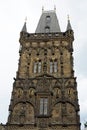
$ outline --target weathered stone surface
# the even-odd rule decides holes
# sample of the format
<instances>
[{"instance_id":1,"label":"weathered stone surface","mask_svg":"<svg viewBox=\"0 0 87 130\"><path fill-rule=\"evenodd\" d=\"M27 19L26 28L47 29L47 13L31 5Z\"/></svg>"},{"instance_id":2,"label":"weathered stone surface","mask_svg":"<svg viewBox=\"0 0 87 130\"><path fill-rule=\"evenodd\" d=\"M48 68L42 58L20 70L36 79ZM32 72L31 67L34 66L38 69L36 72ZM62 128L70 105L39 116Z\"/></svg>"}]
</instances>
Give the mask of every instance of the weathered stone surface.
<instances>
[{"instance_id":1,"label":"weathered stone surface","mask_svg":"<svg viewBox=\"0 0 87 130\"><path fill-rule=\"evenodd\" d=\"M25 32L21 32L20 41L20 46L21 44L20 51L19 50L20 55L17 74L16 78L13 84L13 88L11 100L9 108L9 114L7 123L5 126L1 125L0 126L0 130L80 130L80 122L78 112L79 114L79 108L77 90L76 78L74 77L73 64L73 54L72 56L73 48L72 46L73 42L73 32L71 29L71 31L63 33L62 32L58 33L38 34L29 34Z\"/></svg>"}]
</instances>

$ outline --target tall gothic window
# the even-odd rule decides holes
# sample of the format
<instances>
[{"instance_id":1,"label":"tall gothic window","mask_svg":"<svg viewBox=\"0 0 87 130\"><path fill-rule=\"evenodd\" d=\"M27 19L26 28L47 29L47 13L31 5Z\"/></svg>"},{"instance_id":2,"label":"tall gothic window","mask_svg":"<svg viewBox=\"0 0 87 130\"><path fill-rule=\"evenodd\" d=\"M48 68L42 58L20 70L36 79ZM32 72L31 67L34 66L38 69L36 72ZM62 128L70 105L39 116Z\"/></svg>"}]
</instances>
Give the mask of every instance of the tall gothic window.
<instances>
[{"instance_id":1,"label":"tall gothic window","mask_svg":"<svg viewBox=\"0 0 87 130\"><path fill-rule=\"evenodd\" d=\"M50 73L56 73L58 70L58 63L56 59L54 60L50 60Z\"/></svg>"},{"instance_id":2,"label":"tall gothic window","mask_svg":"<svg viewBox=\"0 0 87 130\"><path fill-rule=\"evenodd\" d=\"M34 73L40 73L41 71L41 66L42 68L41 64L41 60L37 61L35 61L34 64Z\"/></svg>"},{"instance_id":3,"label":"tall gothic window","mask_svg":"<svg viewBox=\"0 0 87 130\"><path fill-rule=\"evenodd\" d=\"M48 98L40 98L40 115L47 115L48 102Z\"/></svg>"}]
</instances>

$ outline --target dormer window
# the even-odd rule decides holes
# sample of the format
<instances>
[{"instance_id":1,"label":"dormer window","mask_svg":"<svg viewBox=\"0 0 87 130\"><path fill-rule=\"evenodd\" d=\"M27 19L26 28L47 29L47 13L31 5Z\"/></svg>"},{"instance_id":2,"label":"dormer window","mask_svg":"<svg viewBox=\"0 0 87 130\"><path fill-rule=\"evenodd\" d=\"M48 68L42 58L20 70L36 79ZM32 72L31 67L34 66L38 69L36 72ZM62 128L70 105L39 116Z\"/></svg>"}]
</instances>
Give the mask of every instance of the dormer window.
<instances>
[{"instance_id":1,"label":"dormer window","mask_svg":"<svg viewBox=\"0 0 87 130\"><path fill-rule=\"evenodd\" d=\"M50 27L48 26L45 27L45 32L48 33L50 32Z\"/></svg>"},{"instance_id":2,"label":"dormer window","mask_svg":"<svg viewBox=\"0 0 87 130\"><path fill-rule=\"evenodd\" d=\"M46 16L46 22L50 22L51 19L50 16Z\"/></svg>"}]
</instances>

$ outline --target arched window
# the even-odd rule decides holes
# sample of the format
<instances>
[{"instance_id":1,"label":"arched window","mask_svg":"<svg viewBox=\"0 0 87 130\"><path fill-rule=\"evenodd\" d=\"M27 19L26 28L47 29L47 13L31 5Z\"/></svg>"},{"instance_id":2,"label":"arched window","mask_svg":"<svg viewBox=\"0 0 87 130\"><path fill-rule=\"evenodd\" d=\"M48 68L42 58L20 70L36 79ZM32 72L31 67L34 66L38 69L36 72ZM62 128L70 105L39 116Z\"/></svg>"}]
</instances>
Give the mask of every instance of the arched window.
<instances>
[{"instance_id":1,"label":"arched window","mask_svg":"<svg viewBox=\"0 0 87 130\"><path fill-rule=\"evenodd\" d=\"M54 63L54 72L57 72L58 66L57 60L55 60Z\"/></svg>"},{"instance_id":2,"label":"arched window","mask_svg":"<svg viewBox=\"0 0 87 130\"><path fill-rule=\"evenodd\" d=\"M56 59L54 60L50 60L50 73L54 73L58 72L58 63Z\"/></svg>"},{"instance_id":3,"label":"arched window","mask_svg":"<svg viewBox=\"0 0 87 130\"><path fill-rule=\"evenodd\" d=\"M41 66L42 68L41 61L42 60L37 60L39 61L35 61L34 64L34 73L40 73L41 71Z\"/></svg>"}]
</instances>

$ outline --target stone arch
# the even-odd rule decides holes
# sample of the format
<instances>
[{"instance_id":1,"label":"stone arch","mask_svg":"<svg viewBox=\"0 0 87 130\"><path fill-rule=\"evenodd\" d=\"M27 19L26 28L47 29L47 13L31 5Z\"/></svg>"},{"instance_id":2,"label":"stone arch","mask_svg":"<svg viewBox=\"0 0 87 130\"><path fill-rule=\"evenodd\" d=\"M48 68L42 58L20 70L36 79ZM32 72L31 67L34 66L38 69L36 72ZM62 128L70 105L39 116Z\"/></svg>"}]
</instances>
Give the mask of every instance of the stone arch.
<instances>
[{"instance_id":1,"label":"stone arch","mask_svg":"<svg viewBox=\"0 0 87 130\"><path fill-rule=\"evenodd\" d=\"M18 123L25 124L32 123L30 124L34 123L34 108L32 104L28 102L25 103L21 102L19 103L17 103L14 107L12 113L12 118L11 123L16 124L20 124Z\"/></svg>"},{"instance_id":2,"label":"stone arch","mask_svg":"<svg viewBox=\"0 0 87 130\"><path fill-rule=\"evenodd\" d=\"M68 102L66 104L67 117L68 123L76 123L76 110L74 105Z\"/></svg>"},{"instance_id":3,"label":"stone arch","mask_svg":"<svg viewBox=\"0 0 87 130\"><path fill-rule=\"evenodd\" d=\"M33 124L34 122L34 108L31 104L27 102L26 105L26 124Z\"/></svg>"},{"instance_id":4,"label":"stone arch","mask_svg":"<svg viewBox=\"0 0 87 130\"><path fill-rule=\"evenodd\" d=\"M15 105L12 112L12 118L11 123L14 124L19 124L20 122L20 114L23 107L23 103L21 102L16 104Z\"/></svg>"}]
</instances>

